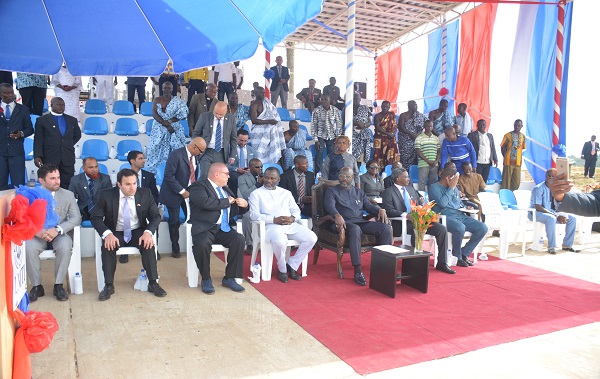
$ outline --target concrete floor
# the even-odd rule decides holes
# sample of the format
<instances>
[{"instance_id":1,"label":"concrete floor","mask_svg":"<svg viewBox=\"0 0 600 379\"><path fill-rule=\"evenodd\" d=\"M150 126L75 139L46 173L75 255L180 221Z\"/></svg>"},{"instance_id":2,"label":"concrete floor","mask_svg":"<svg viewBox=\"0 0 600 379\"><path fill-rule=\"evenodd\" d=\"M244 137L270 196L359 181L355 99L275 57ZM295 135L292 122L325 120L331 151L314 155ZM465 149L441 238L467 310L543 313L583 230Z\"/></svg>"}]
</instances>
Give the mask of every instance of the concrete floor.
<instances>
[{"instance_id":1,"label":"concrete floor","mask_svg":"<svg viewBox=\"0 0 600 379\"><path fill-rule=\"evenodd\" d=\"M68 302L59 302L48 294L31 305L32 310L53 312L60 326L49 349L32 356L33 378L200 378L277 377L356 378L361 376L287 317L267 299L246 282L246 293L238 294L218 285L214 296L206 296L197 288L188 288L185 276L185 258L177 260L166 255L159 263L160 283L169 294L161 299L132 289L141 266L140 258L133 256L128 264L118 264L115 283L116 293L108 302L98 302L96 285L95 262L93 258L83 258L84 295L71 295ZM512 378L600 378L600 322L483 349L460 355L368 375L369 378ZM580 254L558 252L556 256L528 251L525 257L518 256L519 248L511 245L510 260L600 284L600 234L593 234L591 240ZM43 266L43 282L47 294L51 290L53 261L44 261ZM224 263L213 257L212 274L216 285L224 273ZM495 255L496 238L489 238L483 250Z\"/></svg>"}]
</instances>

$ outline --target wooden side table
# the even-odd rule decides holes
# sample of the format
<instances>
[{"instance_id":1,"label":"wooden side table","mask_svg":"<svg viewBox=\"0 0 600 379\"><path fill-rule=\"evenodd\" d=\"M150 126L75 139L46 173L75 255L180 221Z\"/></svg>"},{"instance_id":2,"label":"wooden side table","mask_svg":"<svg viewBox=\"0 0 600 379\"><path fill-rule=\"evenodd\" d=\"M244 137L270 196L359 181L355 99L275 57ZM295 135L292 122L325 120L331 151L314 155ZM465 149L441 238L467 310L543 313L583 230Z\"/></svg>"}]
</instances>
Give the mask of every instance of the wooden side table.
<instances>
[{"instance_id":1,"label":"wooden side table","mask_svg":"<svg viewBox=\"0 0 600 379\"><path fill-rule=\"evenodd\" d=\"M428 252L415 253L413 247L405 245L399 246L383 245L373 247L371 254L370 281L369 286L370 288L394 298L395 298L397 281L398 279L403 284L416 289L427 294L428 287L429 265L429 261L432 254ZM401 273L398 275L398 261L402 261Z\"/></svg>"}]
</instances>

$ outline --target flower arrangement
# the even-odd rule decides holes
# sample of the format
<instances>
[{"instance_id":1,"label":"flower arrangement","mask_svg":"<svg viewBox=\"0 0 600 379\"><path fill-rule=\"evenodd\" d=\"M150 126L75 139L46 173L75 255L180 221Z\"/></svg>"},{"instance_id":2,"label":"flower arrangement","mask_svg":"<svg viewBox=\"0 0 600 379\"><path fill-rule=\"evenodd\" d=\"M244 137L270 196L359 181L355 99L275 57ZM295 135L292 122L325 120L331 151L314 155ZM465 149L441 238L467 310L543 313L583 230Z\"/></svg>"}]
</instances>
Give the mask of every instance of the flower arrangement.
<instances>
[{"instance_id":1,"label":"flower arrangement","mask_svg":"<svg viewBox=\"0 0 600 379\"><path fill-rule=\"evenodd\" d=\"M440 216L431 209L435 206L435 201L431 201L422 205L418 205L413 201L411 199L411 210L408 215L412 216L415 234L415 242L414 247L416 252L422 252L423 239L427 230L433 222L438 222Z\"/></svg>"}]
</instances>

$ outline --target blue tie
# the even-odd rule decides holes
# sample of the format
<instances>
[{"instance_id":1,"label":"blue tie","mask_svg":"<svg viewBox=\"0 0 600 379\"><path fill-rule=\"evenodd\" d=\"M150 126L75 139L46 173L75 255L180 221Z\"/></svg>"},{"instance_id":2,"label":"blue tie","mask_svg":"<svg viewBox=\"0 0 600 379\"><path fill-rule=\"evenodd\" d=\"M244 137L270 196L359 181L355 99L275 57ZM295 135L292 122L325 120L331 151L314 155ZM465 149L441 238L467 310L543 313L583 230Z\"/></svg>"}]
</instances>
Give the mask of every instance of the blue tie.
<instances>
[{"instance_id":1,"label":"blue tie","mask_svg":"<svg viewBox=\"0 0 600 379\"><path fill-rule=\"evenodd\" d=\"M245 159L244 148L240 148L239 166L241 168L246 168L247 166L245 164Z\"/></svg>"},{"instance_id":2,"label":"blue tie","mask_svg":"<svg viewBox=\"0 0 600 379\"><path fill-rule=\"evenodd\" d=\"M411 209L410 198L407 192L405 187L402 187L403 192L404 202L406 208L406 212L411 212Z\"/></svg>"},{"instance_id":3,"label":"blue tie","mask_svg":"<svg viewBox=\"0 0 600 379\"><path fill-rule=\"evenodd\" d=\"M128 197L124 197L123 214L123 231L124 239L127 243L132 239L131 220L130 208L128 205Z\"/></svg>"},{"instance_id":4,"label":"blue tie","mask_svg":"<svg viewBox=\"0 0 600 379\"><path fill-rule=\"evenodd\" d=\"M218 120L216 131L215 148L214 150L218 152L220 152L222 148L222 126L220 120Z\"/></svg>"},{"instance_id":5,"label":"blue tie","mask_svg":"<svg viewBox=\"0 0 600 379\"><path fill-rule=\"evenodd\" d=\"M224 232L229 232L231 229L229 225L229 223L228 208L224 208L222 211L221 224L221 230ZM220 187L217 187L217 190L221 199L226 198L223 193Z\"/></svg>"},{"instance_id":6,"label":"blue tie","mask_svg":"<svg viewBox=\"0 0 600 379\"><path fill-rule=\"evenodd\" d=\"M10 106L8 103L6 107L5 117L8 121L9 120L11 115Z\"/></svg>"}]
</instances>

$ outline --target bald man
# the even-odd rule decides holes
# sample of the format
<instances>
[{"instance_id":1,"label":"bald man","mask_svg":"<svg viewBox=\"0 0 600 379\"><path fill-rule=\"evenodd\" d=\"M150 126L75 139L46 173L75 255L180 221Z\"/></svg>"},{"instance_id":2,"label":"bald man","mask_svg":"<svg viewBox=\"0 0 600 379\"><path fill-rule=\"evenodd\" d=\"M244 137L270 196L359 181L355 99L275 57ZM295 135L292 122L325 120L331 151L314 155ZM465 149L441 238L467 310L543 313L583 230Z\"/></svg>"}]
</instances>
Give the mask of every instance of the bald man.
<instances>
[{"instance_id":1,"label":"bald man","mask_svg":"<svg viewBox=\"0 0 600 379\"><path fill-rule=\"evenodd\" d=\"M225 163L232 166L237 157L237 132L233 115L227 113L227 105L224 101L219 101L212 112L203 113L198 120L194 128L193 137L202 137L206 141L207 149L200 162L201 172L202 177L206 177L209 168L212 163Z\"/></svg>"}]
</instances>

